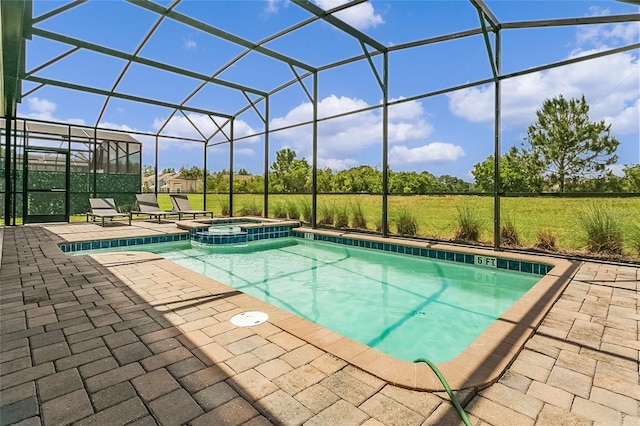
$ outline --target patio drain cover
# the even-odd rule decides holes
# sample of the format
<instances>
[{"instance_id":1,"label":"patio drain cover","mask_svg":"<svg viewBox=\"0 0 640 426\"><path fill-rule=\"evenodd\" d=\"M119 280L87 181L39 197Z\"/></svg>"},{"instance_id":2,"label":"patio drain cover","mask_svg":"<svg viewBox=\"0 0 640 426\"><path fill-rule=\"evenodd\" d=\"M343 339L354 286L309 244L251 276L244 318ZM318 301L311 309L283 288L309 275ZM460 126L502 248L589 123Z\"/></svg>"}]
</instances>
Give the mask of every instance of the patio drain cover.
<instances>
[{"instance_id":1,"label":"patio drain cover","mask_svg":"<svg viewBox=\"0 0 640 426\"><path fill-rule=\"evenodd\" d=\"M246 327L258 325L264 323L268 318L268 314L258 311L247 311L236 315L231 318L231 323L237 326L242 327Z\"/></svg>"}]
</instances>

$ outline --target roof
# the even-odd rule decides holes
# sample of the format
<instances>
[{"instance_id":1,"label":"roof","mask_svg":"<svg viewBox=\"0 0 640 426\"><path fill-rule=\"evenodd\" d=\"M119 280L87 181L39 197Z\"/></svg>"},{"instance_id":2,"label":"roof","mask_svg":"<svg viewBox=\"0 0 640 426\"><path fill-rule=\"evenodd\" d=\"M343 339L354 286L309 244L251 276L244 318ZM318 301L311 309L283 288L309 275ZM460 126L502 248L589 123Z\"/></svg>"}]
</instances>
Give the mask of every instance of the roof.
<instances>
[{"instance_id":1,"label":"roof","mask_svg":"<svg viewBox=\"0 0 640 426\"><path fill-rule=\"evenodd\" d=\"M59 125L41 122L31 121L17 120L15 125L19 131L26 131L30 133L53 135L64 137L72 136L70 137L85 139L96 139L102 141L113 141L124 142L141 143L127 133L80 127L72 125ZM0 117L0 127L4 127L6 119Z\"/></svg>"}]
</instances>

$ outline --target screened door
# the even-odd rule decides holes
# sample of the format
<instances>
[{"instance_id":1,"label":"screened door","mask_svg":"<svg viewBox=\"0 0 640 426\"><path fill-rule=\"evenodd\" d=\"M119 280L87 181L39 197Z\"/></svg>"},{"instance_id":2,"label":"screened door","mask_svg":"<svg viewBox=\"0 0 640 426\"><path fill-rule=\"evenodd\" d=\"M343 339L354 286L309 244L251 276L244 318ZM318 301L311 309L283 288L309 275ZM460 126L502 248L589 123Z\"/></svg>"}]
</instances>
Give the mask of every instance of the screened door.
<instances>
[{"instance_id":1,"label":"screened door","mask_svg":"<svg viewBox=\"0 0 640 426\"><path fill-rule=\"evenodd\" d=\"M25 149L24 174L24 195L23 199L24 223L57 222L69 222L69 152L63 150L36 148Z\"/></svg>"}]
</instances>

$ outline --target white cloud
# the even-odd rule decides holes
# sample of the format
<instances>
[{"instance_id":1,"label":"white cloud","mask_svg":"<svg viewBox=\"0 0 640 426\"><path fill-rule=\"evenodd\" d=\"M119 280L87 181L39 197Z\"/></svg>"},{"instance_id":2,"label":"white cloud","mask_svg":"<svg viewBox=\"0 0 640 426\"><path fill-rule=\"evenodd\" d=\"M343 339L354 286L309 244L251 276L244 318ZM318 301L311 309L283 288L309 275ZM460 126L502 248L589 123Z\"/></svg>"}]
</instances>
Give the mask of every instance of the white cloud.
<instances>
[{"instance_id":1,"label":"white cloud","mask_svg":"<svg viewBox=\"0 0 640 426\"><path fill-rule=\"evenodd\" d=\"M355 5L334 14L334 16L356 28L362 30L384 23L381 15L376 14L372 4L368 2ZM349 2L348 0L315 0L316 4L323 9L328 10Z\"/></svg>"},{"instance_id":2,"label":"white cloud","mask_svg":"<svg viewBox=\"0 0 640 426\"><path fill-rule=\"evenodd\" d=\"M34 114L50 115L57 109L56 104L46 99L43 99L36 97L28 99L28 107L30 111Z\"/></svg>"},{"instance_id":3,"label":"white cloud","mask_svg":"<svg viewBox=\"0 0 640 426\"><path fill-rule=\"evenodd\" d=\"M429 144L412 148L402 145L392 147L389 154L389 160L392 165L411 165L418 164L439 163L454 162L465 155L465 153L462 147L448 143L434 142Z\"/></svg>"},{"instance_id":4,"label":"white cloud","mask_svg":"<svg viewBox=\"0 0 640 426\"><path fill-rule=\"evenodd\" d=\"M351 157L372 146L380 146L382 139L382 121L381 110L377 109L318 122L318 156L327 159ZM418 102L413 101L402 104L394 105L389 108L388 142L392 143L416 141L422 141L432 133L433 129L424 117L423 106ZM286 141L300 156L311 156L312 130L311 124L272 133L272 137ZM318 102L318 117L327 117L365 108L370 106L363 100L332 95ZM270 125L270 129L276 129L311 120L312 116L312 103L304 103L293 109L283 117L273 119Z\"/></svg>"},{"instance_id":5,"label":"white cloud","mask_svg":"<svg viewBox=\"0 0 640 426\"><path fill-rule=\"evenodd\" d=\"M546 99L554 98L561 94L566 98L580 98L583 94L590 107L590 120L597 121L603 119L612 124L613 135L638 133L638 102L640 98L640 65L637 52L628 51L545 71L529 74L503 81L501 93L502 119L503 125L507 127L525 126L533 123L536 118L535 113ZM576 48L567 55L567 60L600 52L615 46L626 45L637 41L640 36L640 22L584 25L577 29L575 38ZM449 106L452 113L473 122L493 122L494 98L494 89L491 85L462 90L449 94ZM591 7L590 16L610 15L610 10Z\"/></svg>"},{"instance_id":6,"label":"white cloud","mask_svg":"<svg viewBox=\"0 0 640 426\"><path fill-rule=\"evenodd\" d=\"M196 50L197 46L197 42L191 39L184 39L183 41L183 45L184 49L189 50Z\"/></svg>"},{"instance_id":7,"label":"white cloud","mask_svg":"<svg viewBox=\"0 0 640 426\"><path fill-rule=\"evenodd\" d=\"M256 153L255 152L253 149L249 148L243 148L235 149L234 147L234 154L237 155L252 156Z\"/></svg>"},{"instance_id":8,"label":"white cloud","mask_svg":"<svg viewBox=\"0 0 640 426\"><path fill-rule=\"evenodd\" d=\"M617 176L621 177L625 175L624 171L622 170L626 167L622 164L614 164L606 167L612 173Z\"/></svg>"},{"instance_id":9,"label":"white cloud","mask_svg":"<svg viewBox=\"0 0 640 426\"><path fill-rule=\"evenodd\" d=\"M608 116L604 117L605 122L611 125L616 134L631 134L640 132L640 98L638 98L633 105L626 108L620 113L614 117Z\"/></svg>"},{"instance_id":10,"label":"white cloud","mask_svg":"<svg viewBox=\"0 0 640 426\"><path fill-rule=\"evenodd\" d=\"M161 132L168 135L196 139L203 139L194 126L208 138L215 132L219 130L210 117L205 115L193 113L187 113L188 119L184 116L180 115L173 116ZM251 135L256 133L244 120L236 120L234 126L234 136L238 138ZM214 117L214 119L228 137L230 133L230 125L223 119ZM238 144L250 144L258 142L261 139L257 136L237 141ZM156 118L153 123L152 128L157 131L165 122L164 118ZM226 141L226 137L219 132L212 141ZM195 146L201 146L198 142Z\"/></svg>"},{"instance_id":11,"label":"white cloud","mask_svg":"<svg viewBox=\"0 0 640 426\"><path fill-rule=\"evenodd\" d=\"M288 1L284 0L267 0L267 4L265 8L265 13L269 15L270 14L274 14L278 12L281 6L287 7L288 5Z\"/></svg>"},{"instance_id":12,"label":"white cloud","mask_svg":"<svg viewBox=\"0 0 640 426\"><path fill-rule=\"evenodd\" d=\"M124 124L117 124L109 122L100 122L98 125L99 128L105 129L109 129L118 130L126 132L134 132L138 130L134 129L129 126Z\"/></svg>"},{"instance_id":13,"label":"white cloud","mask_svg":"<svg viewBox=\"0 0 640 426\"><path fill-rule=\"evenodd\" d=\"M357 160L353 159L346 159L326 158L322 158L318 157L318 168L321 169L329 168L335 171L345 170L359 165L360 164Z\"/></svg>"},{"instance_id":14,"label":"white cloud","mask_svg":"<svg viewBox=\"0 0 640 426\"><path fill-rule=\"evenodd\" d=\"M576 32L576 41L581 48L593 47L598 48L604 46L616 46L622 44L629 44L637 42L640 32L640 23L636 22L628 23L597 24L580 26ZM609 9L601 9L596 6L591 6L589 16L607 16L611 14Z\"/></svg>"},{"instance_id":15,"label":"white cloud","mask_svg":"<svg viewBox=\"0 0 640 426\"><path fill-rule=\"evenodd\" d=\"M148 135L131 134L129 135L135 139L143 145L143 152L148 151L153 152L155 149L155 137ZM122 124L117 124L109 122L100 122L97 126L104 129L108 129L119 130L125 132L134 132L139 131L126 125ZM169 147L165 144L159 144L159 149L163 150Z\"/></svg>"},{"instance_id":16,"label":"white cloud","mask_svg":"<svg viewBox=\"0 0 640 426\"><path fill-rule=\"evenodd\" d=\"M26 102L28 110L26 117L41 120L60 122L64 122L70 124L85 125L85 120L77 118L61 119L57 118L54 114L57 108L56 104L46 99L35 97L29 97Z\"/></svg>"},{"instance_id":17,"label":"white cloud","mask_svg":"<svg viewBox=\"0 0 640 426\"><path fill-rule=\"evenodd\" d=\"M532 124L536 118L535 113L541 106L544 101L562 94L566 98L580 98L583 93L590 108L590 120L597 121L606 117L612 123L627 123L619 127L614 124L612 130L614 134L638 131L638 126L632 127L625 118L629 108L638 102L640 90L640 82L637 77L640 73L640 65L636 56L626 52L546 71L529 74L503 81L501 105L503 125L508 127ZM494 92L493 86L489 85L457 91L449 95L449 106L452 113L473 122L493 122ZM572 57L594 53L595 50L575 52Z\"/></svg>"}]
</instances>

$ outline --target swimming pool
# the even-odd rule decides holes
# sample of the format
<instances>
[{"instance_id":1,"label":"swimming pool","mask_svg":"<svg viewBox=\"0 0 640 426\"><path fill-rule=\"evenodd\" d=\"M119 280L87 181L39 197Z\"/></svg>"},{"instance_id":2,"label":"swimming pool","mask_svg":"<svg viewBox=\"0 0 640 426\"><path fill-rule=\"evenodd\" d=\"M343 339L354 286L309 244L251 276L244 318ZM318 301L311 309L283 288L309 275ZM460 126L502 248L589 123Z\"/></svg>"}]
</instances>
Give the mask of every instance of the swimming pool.
<instances>
[{"instance_id":1,"label":"swimming pool","mask_svg":"<svg viewBox=\"0 0 640 426\"><path fill-rule=\"evenodd\" d=\"M297 238L281 238L223 247L195 248L188 242L149 244L126 248L153 252L178 264L210 277L262 300L399 359L411 361L423 356L438 363L453 359L542 277L538 275L461 264Z\"/></svg>"}]
</instances>

